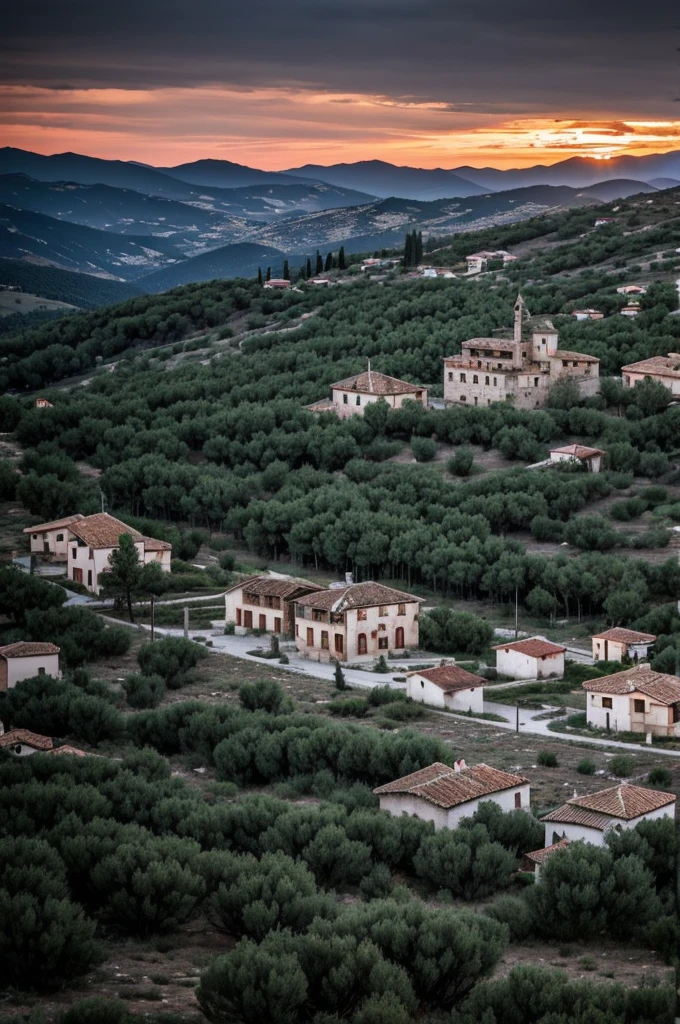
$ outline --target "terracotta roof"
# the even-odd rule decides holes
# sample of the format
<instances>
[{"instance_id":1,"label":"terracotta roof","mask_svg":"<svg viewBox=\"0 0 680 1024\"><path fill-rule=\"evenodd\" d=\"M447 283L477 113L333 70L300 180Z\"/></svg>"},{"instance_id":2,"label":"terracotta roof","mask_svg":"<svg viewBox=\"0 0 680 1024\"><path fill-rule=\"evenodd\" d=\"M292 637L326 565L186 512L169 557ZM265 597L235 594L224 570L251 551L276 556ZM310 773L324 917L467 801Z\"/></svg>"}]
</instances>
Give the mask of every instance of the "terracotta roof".
<instances>
[{"instance_id":1,"label":"terracotta roof","mask_svg":"<svg viewBox=\"0 0 680 1024\"><path fill-rule=\"evenodd\" d=\"M558 350L548 355L551 357L565 359L583 361L581 362L599 363L600 359L588 354L566 350Z\"/></svg>"},{"instance_id":2,"label":"terracotta roof","mask_svg":"<svg viewBox=\"0 0 680 1024\"><path fill-rule=\"evenodd\" d=\"M303 407L305 410L313 412L319 412L334 411L336 410L336 406L330 398L325 398Z\"/></svg>"},{"instance_id":3,"label":"terracotta roof","mask_svg":"<svg viewBox=\"0 0 680 1024\"><path fill-rule=\"evenodd\" d=\"M511 339L507 339L483 337L476 337L463 342L461 348L467 348L472 347L476 348L481 347L494 349L499 351L504 350L512 350L516 343Z\"/></svg>"},{"instance_id":4,"label":"terracotta roof","mask_svg":"<svg viewBox=\"0 0 680 1024\"><path fill-rule=\"evenodd\" d=\"M259 595L276 596L285 598L293 596L301 590L316 592L321 591L325 593L326 588L306 580L294 578L281 578L266 576L254 576L241 581L227 589L226 594L238 589Z\"/></svg>"},{"instance_id":5,"label":"terracotta roof","mask_svg":"<svg viewBox=\"0 0 680 1024\"><path fill-rule=\"evenodd\" d=\"M342 611L350 609L404 603L423 602L421 598L393 589L372 581L368 581L341 587L328 589L302 597L297 603L302 606L325 610Z\"/></svg>"},{"instance_id":6,"label":"terracotta roof","mask_svg":"<svg viewBox=\"0 0 680 1024\"><path fill-rule=\"evenodd\" d=\"M559 849L563 849L569 845L569 839L563 838L558 842L539 850L526 853L525 858L537 865L542 865L548 860L551 855Z\"/></svg>"},{"instance_id":7,"label":"terracotta roof","mask_svg":"<svg viewBox=\"0 0 680 1024\"><path fill-rule=\"evenodd\" d=\"M445 665L440 667L407 673L407 677L419 676L431 682L445 692L449 692L476 687L484 685L484 679L455 665Z\"/></svg>"},{"instance_id":8,"label":"terracotta roof","mask_svg":"<svg viewBox=\"0 0 680 1024\"><path fill-rule=\"evenodd\" d=\"M599 634L593 635L592 639L603 639L623 643L641 643L645 642L652 643L658 638L654 635L619 627L614 627Z\"/></svg>"},{"instance_id":9,"label":"terracotta roof","mask_svg":"<svg viewBox=\"0 0 680 1024\"><path fill-rule=\"evenodd\" d=\"M62 527L68 527L75 523L84 519L85 517L79 513L59 520L24 528L23 533L27 534L44 532Z\"/></svg>"},{"instance_id":10,"label":"terracotta roof","mask_svg":"<svg viewBox=\"0 0 680 1024\"><path fill-rule=\"evenodd\" d=\"M6 658L17 658L59 654L60 648L51 643L33 642L25 642L21 641L0 647L0 655Z\"/></svg>"},{"instance_id":11,"label":"terracotta roof","mask_svg":"<svg viewBox=\"0 0 680 1024\"><path fill-rule=\"evenodd\" d=\"M622 367L622 373L632 372L648 375L652 375L656 374L673 378L680 378L680 359L677 355L670 356L657 356L631 364L626 365Z\"/></svg>"},{"instance_id":12,"label":"terracotta roof","mask_svg":"<svg viewBox=\"0 0 680 1024\"><path fill-rule=\"evenodd\" d=\"M573 798L567 802L573 806L627 820L631 820L643 814L651 812L676 801L675 794L645 788L626 783L584 796Z\"/></svg>"},{"instance_id":13,"label":"terracotta roof","mask_svg":"<svg viewBox=\"0 0 680 1024\"><path fill-rule=\"evenodd\" d=\"M476 799L522 785L528 784L529 779L481 764L457 770L442 763L435 763L427 767L374 790L374 794L409 794L419 797L437 806L448 809Z\"/></svg>"},{"instance_id":14,"label":"terracotta roof","mask_svg":"<svg viewBox=\"0 0 680 1024\"><path fill-rule=\"evenodd\" d=\"M333 383L330 388L337 389L351 390L364 393L381 395L414 393L426 390L422 387L375 371L367 371L355 376Z\"/></svg>"},{"instance_id":15,"label":"terracotta roof","mask_svg":"<svg viewBox=\"0 0 680 1024\"><path fill-rule=\"evenodd\" d=\"M611 824L611 818L579 807L573 807L569 802L542 817L541 821L553 822L563 824L574 824L592 828L604 832Z\"/></svg>"},{"instance_id":16,"label":"terracotta roof","mask_svg":"<svg viewBox=\"0 0 680 1024\"><path fill-rule=\"evenodd\" d=\"M670 705L680 702L680 681L678 677L652 670L649 665L644 664L616 673L607 676L585 681L581 686L588 692L592 692L617 695L623 695L639 692L663 704Z\"/></svg>"},{"instance_id":17,"label":"terracotta roof","mask_svg":"<svg viewBox=\"0 0 680 1024\"><path fill-rule=\"evenodd\" d=\"M122 534L129 534L137 541L142 539L141 533L107 513L97 513L84 518L71 527L71 532L82 540L89 546L96 548L117 547L119 543L119 539Z\"/></svg>"},{"instance_id":18,"label":"terracotta roof","mask_svg":"<svg viewBox=\"0 0 680 1024\"><path fill-rule=\"evenodd\" d=\"M529 638L524 640L520 640L508 643L496 645L491 649L507 651L512 650L530 657L539 658L557 655L566 651L566 647L538 638Z\"/></svg>"},{"instance_id":19,"label":"terracotta roof","mask_svg":"<svg viewBox=\"0 0 680 1024\"><path fill-rule=\"evenodd\" d=\"M41 750L49 750L53 747L52 738L37 734L25 729L14 729L0 735L0 748L12 746L16 744L25 744Z\"/></svg>"},{"instance_id":20,"label":"terracotta roof","mask_svg":"<svg viewBox=\"0 0 680 1024\"><path fill-rule=\"evenodd\" d=\"M566 454L578 459L587 459L596 456L602 456L606 453L602 450L589 447L578 444L571 444L562 447L551 449L550 453Z\"/></svg>"},{"instance_id":21,"label":"terracotta roof","mask_svg":"<svg viewBox=\"0 0 680 1024\"><path fill-rule=\"evenodd\" d=\"M84 751L69 745L62 745L62 746L48 750L47 753L51 755L71 755L81 757L91 756Z\"/></svg>"},{"instance_id":22,"label":"terracotta roof","mask_svg":"<svg viewBox=\"0 0 680 1024\"><path fill-rule=\"evenodd\" d=\"M155 538L143 537L144 547L144 551L165 550L172 550L172 544Z\"/></svg>"}]
</instances>

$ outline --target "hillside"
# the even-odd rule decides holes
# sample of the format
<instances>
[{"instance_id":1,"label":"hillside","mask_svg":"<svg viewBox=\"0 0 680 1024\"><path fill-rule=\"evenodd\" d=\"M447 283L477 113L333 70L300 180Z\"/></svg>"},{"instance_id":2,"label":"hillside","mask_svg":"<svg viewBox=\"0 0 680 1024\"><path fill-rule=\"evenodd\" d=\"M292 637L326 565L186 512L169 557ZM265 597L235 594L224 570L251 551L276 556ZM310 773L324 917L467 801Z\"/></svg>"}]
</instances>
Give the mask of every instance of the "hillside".
<instances>
[{"instance_id":1,"label":"hillside","mask_svg":"<svg viewBox=\"0 0 680 1024\"><path fill-rule=\"evenodd\" d=\"M139 293L139 289L131 284L99 278L89 274L70 272L54 267L29 263L21 260L0 259L0 284L18 287L23 291L43 296L48 299L69 303L84 309L90 309L121 302Z\"/></svg>"},{"instance_id":2,"label":"hillside","mask_svg":"<svg viewBox=\"0 0 680 1024\"><path fill-rule=\"evenodd\" d=\"M259 268L265 270L270 265L274 277L281 276L285 254L277 249L261 244L243 242L229 245L207 252L145 276L139 283L145 291L154 292L166 291L181 285L212 280L216 278L255 277Z\"/></svg>"},{"instance_id":3,"label":"hillside","mask_svg":"<svg viewBox=\"0 0 680 1024\"><path fill-rule=\"evenodd\" d=\"M468 180L454 172L439 168L434 170L398 166L379 160L373 160L327 166L309 164L286 172L292 175L322 180L336 185L357 189L384 198L397 197L424 201L477 195L485 191L484 187Z\"/></svg>"},{"instance_id":4,"label":"hillside","mask_svg":"<svg viewBox=\"0 0 680 1024\"><path fill-rule=\"evenodd\" d=\"M159 167L154 169L185 182L206 187L231 189L256 186L293 184L300 181L299 177L288 173L263 171L226 160L210 159L203 159L168 167Z\"/></svg>"}]
</instances>

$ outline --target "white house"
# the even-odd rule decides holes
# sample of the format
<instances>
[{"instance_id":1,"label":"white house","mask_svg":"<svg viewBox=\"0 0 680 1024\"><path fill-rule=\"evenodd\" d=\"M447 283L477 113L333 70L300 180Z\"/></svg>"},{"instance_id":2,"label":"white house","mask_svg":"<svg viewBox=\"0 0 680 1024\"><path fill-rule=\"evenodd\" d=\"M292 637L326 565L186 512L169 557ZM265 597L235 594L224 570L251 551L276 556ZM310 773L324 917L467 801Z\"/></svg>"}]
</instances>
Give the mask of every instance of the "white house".
<instances>
[{"instance_id":1,"label":"white house","mask_svg":"<svg viewBox=\"0 0 680 1024\"><path fill-rule=\"evenodd\" d=\"M542 869L547 861L557 850L565 848L569 846L569 839L561 839L560 841L536 851L529 852L525 854L520 865L521 870L534 873L534 882L539 882Z\"/></svg>"},{"instance_id":2,"label":"white house","mask_svg":"<svg viewBox=\"0 0 680 1024\"><path fill-rule=\"evenodd\" d=\"M604 312L594 309L589 308L582 310L574 310L571 314L574 319L578 321L593 320L600 320L604 318Z\"/></svg>"},{"instance_id":3,"label":"white house","mask_svg":"<svg viewBox=\"0 0 680 1024\"><path fill-rule=\"evenodd\" d=\"M624 732L650 733L660 736L680 736L680 681L678 677L653 671L647 663L614 674L586 681L582 685L586 692L588 724L598 728Z\"/></svg>"},{"instance_id":4,"label":"white house","mask_svg":"<svg viewBox=\"0 0 680 1024\"><path fill-rule=\"evenodd\" d=\"M636 660L641 660L646 658L651 647L658 637L654 635L619 627L615 627L591 637L593 662L602 661L621 661L626 657Z\"/></svg>"},{"instance_id":5,"label":"white house","mask_svg":"<svg viewBox=\"0 0 680 1024\"><path fill-rule=\"evenodd\" d=\"M20 681L44 674L56 678L60 678L59 659L60 648L51 643L31 642L20 641L0 647L0 692L13 688Z\"/></svg>"},{"instance_id":6,"label":"white house","mask_svg":"<svg viewBox=\"0 0 680 1024\"><path fill-rule=\"evenodd\" d=\"M53 403L43 397L39 397L35 399L34 407L40 409L49 408L54 408Z\"/></svg>"},{"instance_id":7,"label":"white house","mask_svg":"<svg viewBox=\"0 0 680 1024\"><path fill-rule=\"evenodd\" d=\"M272 278L264 284L264 288L271 289L284 289L282 290L290 289L292 286L291 281L286 279L278 279Z\"/></svg>"},{"instance_id":8,"label":"white house","mask_svg":"<svg viewBox=\"0 0 680 1024\"><path fill-rule=\"evenodd\" d=\"M428 392L426 388L371 370L370 361L366 372L331 384L331 398L321 400L305 408L312 412L333 412L343 419L355 415L363 415L367 406L381 400L385 401L391 409L400 409L406 401L415 401L427 408L428 402Z\"/></svg>"},{"instance_id":9,"label":"white house","mask_svg":"<svg viewBox=\"0 0 680 1024\"><path fill-rule=\"evenodd\" d=\"M53 743L51 738L37 734L25 729L14 729L0 735L0 748L18 756L27 756L39 752L46 752L52 749Z\"/></svg>"},{"instance_id":10,"label":"white house","mask_svg":"<svg viewBox=\"0 0 680 1024\"><path fill-rule=\"evenodd\" d=\"M303 657L319 661L337 660L346 662L371 660L382 654L388 657L391 651L402 652L418 646L419 636L418 618L421 599L375 582L367 582L337 586L299 598L295 604L295 633L297 650Z\"/></svg>"},{"instance_id":11,"label":"white house","mask_svg":"<svg viewBox=\"0 0 680 1024\"><path fill-rule=\"evenodd\" d=\"M564 656L566 648L538 637L504 643L493 648L496 652L496 666L498 673L517 679L561 678L564 673Z\"/></svg>"},{"instance_id":12,"label":"white house","mask_svg":"<svg viewBox=\"0 0 680 1024\"><path fill-rule=\"evenodd\" d=\"M635 828L641 821L675 817L676 795L622 783L614 787L581 797L574 797L542 818L545 825L545 843L547 848L565 838L572 842L580 840L600 846L604 845L607 832L612 829L622 830Z\"/></svg>"},{"instance_id":13,"label":"white house","mask_svg":"<svg viewBox=\"0 0 680 1024\"><path fill-rule=\"evenodd\" d=\"M244 634L251 629L257 629L280 635L293 635L295 621L294 608L296 600L311 593L325 590L326 588L308 581L291 577L262 575L251 577L232 586L225 592L225 622L234 622L236 634Z\"/></svg>"},{"instance_id":14,"label":"white house","mask_svg":"<svg viewBox=\"0 0 680 1024\"><path fill-rule=\"evenodd\" d=\"M106 513L98 513L80 519L68 528L67 577L82 584L91 592L99 594L101 574L110 568L110 556L119 546L120 537L125 534L132 536L138 555L139 562L144 565L157 561L163 571L170 572L172 544L144 536L138 531Z\"/></svg>"},{"instance_id":15,"label":"white house","mask_svg":"<svg viewBox=\"0 0 680 1024\"><path fill-rule=\"evenodd\" d=\"M634 284L630 285L619 286L616 290L617 293L625 296L632 295L645 295L647 291L645 287Z\"/></svg>"},{"instance_id":16,"label":"white house","mask_svg":"<svg viewBox=\"0 0 680 1024\"><path fill-rule=\"evenodd\" d=\"M622 383L625 388L634 387L648 378L662 384L669 389L676 398L680 395L680 353L672 352L665 356L654 356L622 367Z\"/></svg>"},{"instance_id":17,"label":"white house","mask_svg":"<svg viewBox=\"0 0 680 1024\"><path fill-rule=\"evenodd\" d=\"M635 318L640 314L641 310L641 306L637 303L630 303L624 307L619 310L620 315L630 318Z\"/></svg>"},{"instance_id":18,"label":"white house","mask_svg":"<svg viewBox=\"0 0 680 1024\"><path fill-rule=\"evenodd\" d=\"M375 789L374 793L380 797L380 808L395 816L410 815L434 823L435 830L456 828L462 818L473 816L482 801L493 801L504 811L530 808L530 786L529 779L482 764L466 768L463 761L461 766L451 767L442 763L436 763Z\"/></svg>"},{"instance_id":19,"label":"white house","mask_svg":"<svg viewBox=\"0 0 680 1024\"><path fill-rule=\"evenodd\" d=\"M415 671L407 674L407 694L411 699L431 706L463 711L483 712L483 679L453 664L449 664L430 669Z\"/></svg>"},{"instance_id":20,"label":"white house","mask_svg":"<svg viewBox=\"0 0 680 1024\"><path fill-rule=\"evenodd\" d=\"M586 468L587 472L600 473L602 458L606 453L602 450L578 444L572 444L556 448L550 450L550 460L554 463L570 462L575 463L579 463Z\"/></svg>"},{"instance_id":21,"label":"white house","mask_svg":"<svg viewBox=\"0 0 680 1024\"><path fill-rule=\"evenodd\" d=\"M70 526L85 518L80 513L57 520L25 528L22 533L29 535L30 550L32 554L51 555L54 561L67 561L69 535L68 530Z\"/></svg>"}]
</instances>

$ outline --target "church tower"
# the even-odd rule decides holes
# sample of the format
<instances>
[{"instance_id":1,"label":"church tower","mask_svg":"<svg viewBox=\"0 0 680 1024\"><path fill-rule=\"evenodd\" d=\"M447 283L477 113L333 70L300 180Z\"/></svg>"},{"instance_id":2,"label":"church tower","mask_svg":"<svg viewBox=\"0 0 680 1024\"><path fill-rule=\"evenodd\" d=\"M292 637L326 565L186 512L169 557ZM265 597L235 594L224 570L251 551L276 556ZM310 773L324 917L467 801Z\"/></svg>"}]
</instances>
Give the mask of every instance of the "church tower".
<instances>
[{"instance_id":1,"label":"church tower","mask_svg":"<svg viewBox=\"0 0 680 1024\"><path fill-rule=\"evenodd\" d=\"M527 314L523 298L520 292L517 298L514 308L513 351L513 369L522 369L522 353L521 349L523 322Z\"/></svg>"}]
</instances>

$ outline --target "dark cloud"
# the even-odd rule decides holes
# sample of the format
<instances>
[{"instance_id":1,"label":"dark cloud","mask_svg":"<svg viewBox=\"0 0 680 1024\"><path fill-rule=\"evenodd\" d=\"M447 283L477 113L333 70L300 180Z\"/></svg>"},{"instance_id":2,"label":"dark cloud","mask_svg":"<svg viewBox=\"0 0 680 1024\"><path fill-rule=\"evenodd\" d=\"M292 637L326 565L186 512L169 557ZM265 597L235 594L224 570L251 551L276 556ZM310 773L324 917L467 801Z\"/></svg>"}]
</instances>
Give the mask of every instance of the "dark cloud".
<instances>
[{"instance_id":1,"label":"dark cloud","mask_svg":"<svg viewBox=\"0 0 680 1024\"><path fill-rule=\"evenodd\" d=\"M453 110L513 112L577 109L583 112L611 110L628 115L668 116L678 110L672 104L680 86L680 67L676 50L680 34L680 6L676 0L655 0L646 10L625 0L564 0L560 5L538 0L331 0L258 0L257 4L233 0L116 0L65 0L28 0L5 10L0 48L0 80L4 82L54 87L66 79L74 87L187 87L215 84L246 88L289 86L448 103Z\"/></svg>"}]
</instances>

